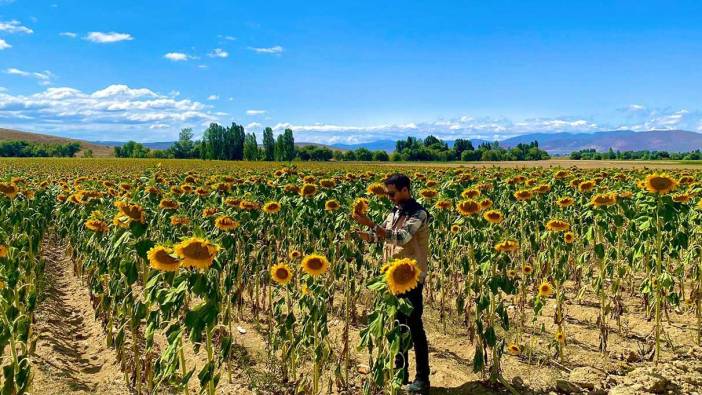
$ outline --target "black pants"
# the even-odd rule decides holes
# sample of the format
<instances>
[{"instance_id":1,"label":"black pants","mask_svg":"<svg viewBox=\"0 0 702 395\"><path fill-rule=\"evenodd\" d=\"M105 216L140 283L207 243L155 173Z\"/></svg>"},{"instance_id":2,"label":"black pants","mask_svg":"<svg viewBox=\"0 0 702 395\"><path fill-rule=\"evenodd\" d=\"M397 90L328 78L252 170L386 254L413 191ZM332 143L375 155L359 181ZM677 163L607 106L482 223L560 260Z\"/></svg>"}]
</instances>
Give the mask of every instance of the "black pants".
<instances>
[{"instance_id":1,"label":"black pants","mask_svg":"<svg viewBox=\"0 0 702 395\"><path fill-rule=\"evenodd\" d=\"M397 313L396 320L401 324L404 331L409 329L415 353L416 367L416 379L428 382L430 373L429 364L429 352L427 339L422 320L423 306L423 284L420 283L416 288L399 296L409 301L413 307L412 313L408 316L400 312ZM406 368L405 377L409 377L409 365L408 352L398 353L395 358L395 364L396 368Z\"/></svg>"}]
</instances>

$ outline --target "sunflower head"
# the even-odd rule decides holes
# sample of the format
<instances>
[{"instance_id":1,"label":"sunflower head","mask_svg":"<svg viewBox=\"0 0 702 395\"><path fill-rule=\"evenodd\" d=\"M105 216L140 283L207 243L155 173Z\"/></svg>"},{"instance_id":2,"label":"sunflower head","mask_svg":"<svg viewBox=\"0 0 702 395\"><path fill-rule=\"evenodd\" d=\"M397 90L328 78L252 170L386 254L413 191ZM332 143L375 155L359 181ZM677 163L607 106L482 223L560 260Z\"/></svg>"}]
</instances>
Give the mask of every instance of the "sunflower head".
<instances>
[{"instance_id":1,"label":"sunflower head","mask_svg":"<svg viewBox=\"0 0 702 395\"><path fill-rule=\"evenodd\" d=\"M2 182L1 184L0 182L0 193L4 194L8 198L12 199L18 194L19 190L19 188L13 183L6 183Z\"/></svg>"},{"instance_id":2,"label":"sunflower head","mask_svg":"<svg viewBox=\"0 0 702 395\"><path fill-rule=\"evenodd\" d=\"M182 261L183 266L192 267L202 269L208 269L212 264L219 250L218 246L213 244L207 240L195 237L184 240L174 247L177 255Z\"/></svg>"},{"instance_id":3,"label":"sunflower head","mask_svg":"<svg viewBox=\"0 0 702 395\"><path fill-rule=\"evenodd\" d=\"M583 193L589 192L593 190L596 184L596 180L586 180L588 181L583 181L578 184L578 190Z\"/></svg>"},{"instance_id":4,"label":"sunflower head","mask_svg":"<svg viewBox=\"0 0 702 395\"><path fill-rule=\"evenodd\" d=\"M516 251L519 247L519 245L517 241L512 239L507 239L501 242L500 242L495 245L495 250L499 252L511 252Z\"/></svg>"},{"instance_id":5,"label":"sunflower head","mask_svg":"<svg viewBox=\"0 0 702 395\"><path fill-rule=\"evenodd\" d=\"M417 287L419 281L420 269L418 268L415 260L408 258L393 260L385 272L385 279L391 293L395 295L399 295L407 292Z\"/></svg>"},{"instance_id":6,"label":"sunflower head","mask_svg":"<svg viewBox=\"0 0 702 395\"><path fill-rule=\"evenodd\" d=\"M288 255L289 255L290 259L299 259L302 255L302 253L298 250L291 250Z\"/></svg>"},{"instance_id":7,"label":"sunflower head","mask_svg":"<svg viewBox=\"0 0 702 395\"><path fill-rule=\"evenodd\" d=\"M686 203L690 202L692 198L690 194L686 193L681 193L674 195L672 198L673 201L679 203Z\"/></svg>"},{"instance_id":8,"label":"sunflower head","mask_svg":"<svg viewBox=\"0 0 702 395\"><path fill-rule=\"evenodd\" d=\"M320 182L320 186L324 188L333 188L336 186L336 182L332 179L321 179Z\"/></svg>"},{"instance_id":9,"label":"sunflower head","mask_svg":"<svg viewBox=\"0 0 702 395\"><path fill-rule=\"evenodd\" d=\"M367 188L367 193L370 195L374 195L380 197L384 197L387 193L387 191L385 185L381 183L371 183Z\"/></svg>"},{"instance_id":10,"label":"sunflower head","mask_svg":"<svg viewBox=\"0 0 702 395\"><path fill-rule=\"evenodd\" d=\"M564 236L564 241L568 244L572 244L575 240L575 236L573 232L569 231L567 232L565 232L563 238Z\"/></svg>"},{"instance_id":11,"label":"sunflower head","mask_svg":"<svg viewBox=\"0 0 702 395\"><path fill-rule=\"evenodd\" d=\"M173 210L178 209L179 205L180 204L176 201L171 199L162 199L159 204L159 207L163 209L169 210Z\"/></svg>"},{"instance_id":12,"label":"sunflower head","mask_svg":"<svg viewBox=\"0 0 702 395\"><path fill-rule=\"evenodd\" d=\"M559 330L555 333L554 338L558 343L563 344L565 343L566 338L564 333L560 330Z\"/></svg>"},{"instance_id":13,"label":"sunflower head","mask_svg":"<svg viewBox=\"0 0 702 395\"><path fill-rule=\"evenodd\" d=\"M567 197L562 197L558 199L556 203L559 207L563 208L571 206L574 202L574 199L571 197L565 196Z\"/></svg>"},{"instance_id":14,"label":"sunflower head","mask_svg":"<svg viewBox=\"0 0 702 395\"><path fill-rule=\"evenodd\" d=\"M438 191L434 189L422 189L421 191L420 189L420 194L423 198L427 199L431 199L435 198L438 194Z\"/></svg>"},{"instance_id":15,"label":"sunflower head","mask_svg":"<svg viewBox=\"0 0 702 395\"><path fill-rule=\"evenodd\" d=\"M132 204L125 202L119 201L115 203L119 211L122 215L127 217L131 220L143 223L145 222L145 212L142 206L136 204Z\"/></svg>"},{"instance_id":16,"label":"sunflower head","mask_svg":"<svg viewBox=\"0 0 702 395\"><path fill-rule=\"evenodd\" d=\"M442 199L442 200L437 201L435 205L436 208L444 210L449 209L452 207L452 203L451 201L446 199Z\"/></svg>"},{"instance_id":17,"label":"sunflower head","mask_svg":"<svg viewBox=\"0 0 702 395\"><path fill-rule=\"evenodd\" d=\"M553 293L554 292L553 287L549 282L545 281L544 280L539 287L538 291L538 295L541 297L550 297Z\"/></svg>"},{"instance_id":18,"label":"sunflower head","mask_svg":"<svg viewBox=\"0 0 702 395\"><path fill-rule=\"evenodd\" d=\"M493 224L497 224L501 223L504 219L504 215L498 210L490 210L483 213L483 218L489 222Z\"/></svg>"},{"instance_id":19,"label":"sunflower head","mask_svg":"<svg viewBox=\"0 0 702 395\"><path fill-rule=\"evenodd\" d=\"M230 231L234 230L239 227L240 223L229 216L224 215L222 216L218 216L215 220L215 227L223 231Z\"/></svg>"},{"instance_id":20,"label":"sunflower head","mask_svg":"<svg viewBox=\"0 0 702 395\"><path fill-rule=\"evenodd\" d=\"M461 196L465 199L474 199L479 196L480 196L481 192L477 189L472 188L468 188L461 193Z\"/></svg>"},{"instance_id":21,"label":"sunflower head","mask_svg":"<svg viewBox=\"0 0 702 395\"><path fill-rule=\"evenodd\" d=\"M353 213L353 214L360 215L365 215L368 213L369 207L369 202L367 199L363 198L356 198L353 203L352 209Z\"/></svg>"},{"instance_id":22,"label":"sunflower head","mask_svg":"<svg viewBox=\"0 0 702 395\"><path fill-rule=\"evenodd\" d=\"M556 219L550 219L546 224L546 226L547 230L557 232L561 232L566 231L570 228L570 224L567 222L562 220Z\"/></svg>"},{"instance_id":23,"label":"sunflower head","mask_svg":"<svg viewBox=\"0 0 702 395\"><path fill-rule=\"evenodd\" d=\"M303 258L301 264L302 270L304 271L313 277L326 273L329 267L329 262L325 256L318 254L311 254Z\"/></svg>"},{"instance_id":24,"label":"sunflower head","mask_svg":"<svg viewBox=\"0 0 702 395\"><path fill-rule=\"evenodd\" d=\"M280 285L285 285L289 283L292 279L292 270L287 264L283 263L279 263L279 264L272 266L270 270L271 277L273 281Z\"/></svg>"},{"instance_id":25,"label":"sunflower head","mask_svg":"<svg viewBox=\"0 0 702 395\"><path fill-rule=\"evenodd\" d=\"M514 343L510 343L507 347L507 352L511 355L517 356L518 355L521 353L521 349L518 345Z\"/></svg>"},{"instance_id":26,"label":"sunflower head","mask_svg":"<svg viewBox=\"0 0 702 395\"><path fill-rule=\"evenodd\" d=\"M466 199L468 200L463 200L456 204L456 209L460 215L464 216L468 216L473 215L477 213L481 210L480 204L475 201L471 199Z\"/></svg>"},{"instance_id":27,"label":"sunflower head","mask_svg":"<svg viewBox=\"0 0 702 395\"><path fill-rule=\"evenodd\" d=\"M461 227L457 224L452 224L450 230L452 233L458 233L460 231Z\"/></svg>"},{"instance_id":28,"label":"sunflower head","mask_svg":"<svg viewBox=\"0 0 702 395\"><path fill-rule=\"evenodd\" d=\"M279 212L281 208L280 202L272 201L264 204L263 209L263 211L269 214L274 214Z\"/></svg>"},{"instance_id":29,"label":"sunflower head","mask_svg":"<svg viewBox=\"0 0 702 395\"><path fill-rule=\"evenodd\" d=\"M85 222L85 227L90 230L97 233L103 233L108 231L109 229L108 224L103 221L99 219L93 218L94 219L90 219Z\"/></svg>"},{"instance_id":30,"label":"sunflower head","mask_svg":"<svg viewBox=\"0 0 702 395\"><path fill-rule=\"evenodd\" d=\"M317 186L315 184L309 183L305 183L302 187L299 192L301 196L305 197L309 197L314 196L317 190Z\"/></svg>"},{"instance_id":31,"label":"sunflower head","mask_svg":"<svg viewBox=\"0 0 702 395\"><path fill-rule=\"evenodd\" d=\"M203 209L202 213L202 217L204 218L208 218L213 216L219 212L219 209L216 207L207 207Z\"/></svg>"},{"instance_id":32,"label":"sunflower head","mask_svg":"<svg viewBox=\"0 0 702 395\"><path fill-rule=\"evenodd\" d=\"M595 194L592 198L590 202L592 206L597 207L601 207L613 205L617 202L617 193L605 193L603 194Z\"/></svg>"},{"instance_id":33,"label":"sunflower head","mask_svg":"<svg viewBox=\"0 0 702 395\"><path fill-rule=\"evenodd\" d=\"M514 195L515 199L519 201L526 201L532 198L532 192L528 190L519 190L514 193Z\"/></svg>"},{"instance_id":34,"label":"sunflower head","mask_svg":"<svg viewBox=\"0 0 702 395\"><path fill-rule=\"evenodd\" d=\"M337 200L333 199L332 199L325 201L325 210L328 211L334 211L340 208L340 204Z\"/></svg>"},{"instance_id":35,"label":"sunflower head","mask_svg":"<svg viewBox=\"0 0 702 395\"><path fill-rule=\"evenodd\" d=\"M9 249L7 245L1 244L0 245L0 258L5 258L7 257L9 253Z\"/></svg>"},{"instance_id":36,"label":"sunflower head","mask_svg":"<svg viewBox=\"0 0 702 395\"><path fill-rule=\"evenodd\" d=\"M521 269L523 274L527 275L531 274L533 271L533 267L528 264L524 264Z\"/></svg>"},{"instance_id":37,"label":"sunflower head","mask_svg":"<svg viewBox=\"0 0 702 395\"><path fill-rule=\"evenodd\" d=\"M158 245L150 249L147 254L150 265L153 269L161 271L178 271L180 265L180 261L177 257L173 255L173 249L164 246Z\"/></svg>"},{"instance_id":38,"label":"sunflower head","mask_svg":"<svg viewBox=\"0 0 702 395\"><path fill-rule=\"evenodd\" d=\"M677 181L667 174L654 173L647 176L646 177L643 184L645 188L648 192L660 194L660 195L667 194L674 190L678 185Z\"/></svg>"},{"instance_id":39,"label":"sunflower head","mask_svg":"<svg viewBox=\"0 0 702 395\"><path fill-rule=\"evenodd\" d=\"M170 218L170 222L172 226L182 226L189 225L190 223L190 218L186 216L180 215L175 215Z\"/></svg>"}]
</instances>

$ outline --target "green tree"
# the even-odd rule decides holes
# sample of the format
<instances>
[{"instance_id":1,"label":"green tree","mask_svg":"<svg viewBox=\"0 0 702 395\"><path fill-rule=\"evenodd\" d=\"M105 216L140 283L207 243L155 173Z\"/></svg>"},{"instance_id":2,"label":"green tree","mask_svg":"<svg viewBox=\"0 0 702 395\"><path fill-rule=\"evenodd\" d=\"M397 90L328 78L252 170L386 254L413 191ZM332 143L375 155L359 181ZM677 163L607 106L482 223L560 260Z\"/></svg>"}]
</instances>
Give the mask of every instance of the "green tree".
<instances>
[{"instance_id":1,"label":"green tree","mask_svg":"<svg viewBox=\"0 0 702 395\"><path fill-rule=\"evenodd\" d=\"M192 139L193 137L193 132L191 128L185 128L180 131L179 136L179 140L169 149L172 153L173 157L180 159L181 158L190 158L194 157L194 151L195 145Z\"/></svg>"},{"instance_id":2,"label":"green tree","mask_svg":"<svg viewBox=\"0 0 702 395\"><path fill-rule=\"evenodd\" d=\"M255 133L245 134L245 140L243 150L243 156L244 160L251 161L258 160L259 156L259 150Z\"/></svg>"},{"instance_id":3,"label":"green tree","mask_svg":"<svg viewBox=\"0 0 702 395\"><path fill-rule=\"evenodd\" d=\"M263 140L264 160L271 161L275 160L275 140L273 136L273 131L270 127L266 127L263 133Z\"/></svg>"}]
</instances>

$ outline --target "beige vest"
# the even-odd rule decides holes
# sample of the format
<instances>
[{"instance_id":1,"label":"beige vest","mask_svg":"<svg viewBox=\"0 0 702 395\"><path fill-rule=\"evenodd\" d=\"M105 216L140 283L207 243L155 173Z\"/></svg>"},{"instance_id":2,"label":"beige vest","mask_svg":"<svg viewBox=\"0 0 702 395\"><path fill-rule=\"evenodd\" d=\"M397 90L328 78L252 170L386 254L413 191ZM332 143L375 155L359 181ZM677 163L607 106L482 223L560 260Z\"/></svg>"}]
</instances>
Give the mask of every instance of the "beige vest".
<instances>
[{"instance_id":1,"label":"beige vest","mask_svg":"<svg viewBox=\"0 0 702 395\"><path fill-rule=\"evenodd\" d=\"M427 275L428 265L429 243L429 238L428 223L424 223L413 236L408 243L402 246L389 244L384 244L384 258L386 263L393 259L404 258L410 258L416 260L418 266L421 271L420 276L420 282L423 282ZM400 216L395 223L390 225L390 229L397 229L402 227L408 218L407 216Z\"/></svg>"}]
</instances>

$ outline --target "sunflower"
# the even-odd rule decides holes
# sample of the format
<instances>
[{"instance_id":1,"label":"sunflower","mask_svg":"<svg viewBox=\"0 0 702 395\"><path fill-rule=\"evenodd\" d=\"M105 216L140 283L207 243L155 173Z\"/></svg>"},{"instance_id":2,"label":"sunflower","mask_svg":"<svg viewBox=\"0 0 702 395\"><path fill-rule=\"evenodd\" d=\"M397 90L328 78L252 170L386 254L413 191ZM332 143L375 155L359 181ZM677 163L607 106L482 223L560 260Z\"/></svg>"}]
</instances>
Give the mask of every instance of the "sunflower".
<instances>
[{"instance_id":1,"label":"sunflower","mask_svg":"<svg viewBox=\"0 0 702 395\"><path fill-rule=\"evenodd\" d=\"M420 190L420 195L425 198L428 199L432 199L438 195L438 191L437 191L434 189L424 189Z\"/></svg>"},{"instance_id":2,"label":"sunflower","mask_svg":"<svg viewBox=\"0 0 702 395\"><path fill-rule=\"evenodd\" d=\"M489 210L484 213L483 216L484 219L493 224L497 224L501 223L504 219L504 215L498 210Z\"/></svg>"},{"instance_id":3,"label":"sunflower","mask_svg":"<svg viewBox=\"0 0 702 395\"><path fill-rule=\"evenodd\" d=\"M573 232L567 231L569 232L565 232L563 238L564 236L564 241L568 244L570 244L574 242L575 240L575 236Z\"/></svg>"},{"instance_id":4,"label":"sunflower","mask_svg":"<svg viewBox=\"0 0 702 395\"><path fill-rule=\"evenodd\" d=\"M681 193L674 195L672 198L673 201L679 203L688 203L693 198L687 193Z\"/></svg>"},{"instance_id":5,"label":"sunflower","mask_svg":"<svg viewBox=\"0 0 702 395\"><path fill-rule=\"evenodd\" d=\"M137 204L132 204L125 202L121 201L117 201L115 204L119 210L120 213L130 219L141 223L145 223L145 213L143 207Z\"/></svg>"},{"instance_id":6,"label":"sunflower","mask_svg":"<svg viewBox=\"0 0 702 395\"><path fill-rule=\"evenodd\" d=\"M493 203L491 199L487 198L485 198L479 202L479 204L481 208L481 210L485 210L491 207L492 207Z\"/></svg>"},{"instance_id":7,"label":"sunflower","mask_svg":"<svg viewBox=\"0 0 702 395\"><path fill-rule=\"evenodd\" d=\"M288 255L289 255L290 259L297 259L301 257L302 255L300 251L298 250L291 250Z\"/></svg>"},{"instance_id":8,"label":"sunflower","mask_svg":"<svg viewBox=\"0 0 702 395\"><path fill-rule=\"evenodd\" d=\"M618 194L618 196L619 198L624 199L628 199L632 197L633 195L634 194L630 191L623 191Z\"/></svg>"},{"instance_id":9,"label":"sunflower","mask_svg":"<svg viewBox=\"0 0 702 395\"><path fill-rule=\"evenodd\" d=\"M103 233L108 231L109 229L108 225L104 222L98 219L90 219L85 222L85 227L94 232L99 233Z\"/></svg>"},{"instance_id":10,"label":"sunflower","mask_svg":"<svg viewBox=\"0 0 702 395\"><path fill-rule=\"evenodd\" d=\"M325 210L328 211L334 211L340 208L340 204L337 200L333 199L332 199L325 201Z\"/></svg>"},{"instance_id":11,"label":"sunflower","mask_svg":"<svg viewBox=\"0 0 702 395\"><path fill-rule=\"evenodd\" d=\"M532 273L533 271L533 267L528 264L524 264L521 269L523 274L528 275Z\"/></svg>"},{"instance_id":12,"label":"sunflower","mask_svg":"<svg viewBox=\"0 0 702 395\"><path fill-rule=\"evenodd\" d=\"M186 216L180 215L176 216L172 216L170 219L170 222L172 226L182 226L190 224L190 220L191 219Z\"/></svg>"},{"instance_id":13,"label":"sunflower","mask_svg":"<svg viewBox=\"0 0 702 395\"><path fill-rule=\"evenodd\" d=\"M336 182L332 179L321 179L319 183L321 187L326 188L333 188L336 186Z\"/></svg>"},{"instance_id":14,"label":"sunflower","mask_svg":"<svg viewBox=\"0 0 702 395\"><path fill-rule=\"evenodd\" d=\"M180 264L180 260L173 255L173 249L164 246L158 245L153 247L148 251L147 256L151 267L156 270L173 272L178 271Z\"/></svg>"},{"instance_id":15,"label":"sunflower","mask_svg":"<svg viewBox=\"0 0 702 395\"><path fill-rule=\"evenodd\" d=\"M554 175L554 179L563 179L568 177L569 173L568 171L564 170L558 170Z\"/></svg>"},{"instance_id":16,"label":"sunflower","mask_svg":"<svg viewBox=\"0 0 702 395\"><path fill-rule=\"evenodd\" d=\"M300 192L300 187L299 187L296 185L289 183L284 186L284 190L285 192L299 194Z\"/></svg>"},{"instance_id":17,"label":"sunflower","mask_svg":"<svg viewBox=\"0 0 702 395\"><path fill-rule=\"evenodd\" d=\"M273 281L280 285L285 285L289 283L292 279L292 270L287 264L283 263L279 263L279 264L272 266L270 270L271 277Z\"/></svg>"},{"instance_id":18,"label":"sunflower","mask_svg":"<svg viewBox=\"0 0 702 395\"><path fill-rule=\"evenodd\" d=\"M565 221L557 219L552 219L547 222L546 226L547 230L557 232L558 232L566 231L571 228L569 223Z\"/></svg>"},{"instance_id":19,"label":"sunflower","mask_svg":"<svg viewBox=\"0 0 702 395\"><path fill-rule=\"evenodd\" d=\"M545 194L551 191L551 186L547 184L541 184L531 189L535 193L541 194Z\"/></svg>"},{"instance_id":20,"label":"sunflower","mask_svg":"<svg viewBox=\"0 0 702 395\"><path fill-rule=\"evenodd\" d=\"M532 192L528 190L519 190L514 193L514 195L515 199L519 201L524 201L528 200L532 198Z\"/></svg>"},{"instance_id":21,"label":"sunflower","mask_svg":"<svg viewBox=\"0 0 702 395\"><path fill-rule=\"evenodd\" d=\"M363 198L356 198L353 203L352 208L352 210L353 214L360 215L365 215L368 213L369 207L369 202L367 199Z\"/></svg>"},{"instance_id":22,"label":"sunflower","mask_svg":"<svg viewBox=\"0 0 702 395\"><path fill-rule=\"evenodd\" d=\"M314 196L317 190L317 186L314 184L309 183L305 183L302 187L299 192L301 196L305 197L309 197Z\"/></svg>"},{"instance_id":23,"label":"sunflower","mask_svg":"<svg viewBox=\"0 0 702 395\"><path fill-rule=\"evenodd\" d=\"M480 196L481 192L476 189L471 188L464 190L461 194L461 196L465 199L473 199L479 196Z\"/></svg>"},{"instance_id":24,"label":"sunflower","mask_svg":"<svg viewBox=\"0 0 702 395\"><path fill-rule=\"evenodd\" d=\"M446 199L444 199L437 201L437 203L435 205L436 208L444 210L448 209L452 207L452 203L451 201Z\"/></svg>"},{"instance_id":25,"label":"sunflower","mask_svg":"<svg viewBox=\"0 0 702 395\"><path fill-rule=\"evenodd\" d=\"M456 206L456 210L463 216L469 216L478 213L481 209L480 204L475 201L471 199L467 199L469 200L464 200L459 202Z\"/></svg>"},{"instance_id":26,"label":"sunflower","mask_svg":"<svg viewBox=\"0 0 702 395\"><path fill-rule=\"evenodd\" d=\"M315 277L319 275L323 274L327 271L329 267L329 263L326 257L318 254L312 254L303 258L301 264L302 269L311 276Z\"/></svg>"},{"instance_id":27,"label":"sunflower","mask_svg":"<svg viewBox=\"0 0 702 395\"><path fill-rule=\"evenodd\" d=\"M450 229L451 232L454 233L458 233L460 230L461 229L459 225L455 224L453 224ZM701 207L702 209L702 204Z\"/></svg>"},{"instance_id":28,"label":"sunflower","mask_svg":"<svg viewBox=\"0 0 702 395\"><path fill-rule=\"evenodd\" d=\"M518 242L516 240L508 239L503 241L496 244L495 246L495 250L499 252L512 252L517 250L519 246Z\"/></svg>"},{"instance_id":29,"label":"sunflower","mask_svg":"<svg viewBox=\"0 0 702 395\"><path fill-rule=\"evenodd\" d=\"M381 183L376 183L378 182L370 184L367 188L367 193L370 195L374 195L380 197L384 197L387 193L386 186Z\"/></svg>"},{"instance_id":30,"label":"sunflower","mask_svg":"<svg viewBox=\"0 0 702 395\"><path fill-rule=\"evenodd\" d=\"M545 281L544 280L539 287L538 294L540 297L549 297L553 294L553 290L554 291L552 286L549 282Z\"/></svg>"},{"instance_id":31,"label":"sunflower","mask_svg":"<svg viewBox=\"0 0 702 395\"><path fill-rule=\"evenodd\" d=\"M393 295L398 295L403 294L417 287L419 280L420 271L416 264L415 260L408 258L404 258L402 259L398 259L391 262L385 273L385 279L389 289Z\"/></svg>"},{"instance_id":32,"label":"sunflower","mask_svg":"<svg viewBox=\"0 0 702 395\"><path fill-rule=\"evenodd\" d=\"M567 197L562 197L557 200L556 203L559 207L564 208L571 206L574 202L574 198L570 197L565 196Z\"/></svg>"},{"instance_id":33,"label":"sunflower","mask_svg":"<svg viewBox=\"0 0 702 395\"><path fill-rule=\"evenodd\" d=\"M260 205L256 202L247 200L241 200L239 204L240 209L242 209L248 211L253 211L258 209Z\"/></svg>"},{"instance_id":34,"label":"sunflower","mask_svg":"<svg viewBox=\"0 0 702 395\"><path fill-rule=\"evenodd\" d=\"M617 200L617 193L606 193L604 194L597 194L593 196L590 203L595 207L599 207L608 206L615 204Z\"/></svg>"},{"instance_id":35,"label":"sunflower","mask_svg":"<svg viewBox=\"0 0 702 395\"><path fill-rule=\"evenodd\" d=\"M208 218L213 216L219 212L219 209L216 207L207 207L202 210L202 217L204 218Z\"/></svg>"},{"instance_id":36,"label":"sunflower","mask_svg":"<svg viewBox=\"0 0 702 395\"><path fill-rule=\"evenodd\" d=\"M0 244L0 258L5 258L8 256L9 250L8 246L3 244Z\"/></svg>"},{"instance_id":37,"label":"sunflower","mask_svg":"<svg viewBox=\"0 0 702 395\"><path fill-rule=\"evenodd\" d=\"M559 330L555 333L554 338L558 343L563 344L565 343L565 339L566 339L565 335L562 330Z\"/></svg>"},{"instance_id":38,"label":"sunflower","mask_svg":"<svg viewBox=\"0 0 702 395\"><path fill-rule=\"evenodd\" d=\"M12 199L16 196L19 191L19 189L15 184L11 183L0 183L0 193L4 194L8 198Z\"/></svg>"},{"instance_id":39,"label":"sunflower","mask_svg":"<svg viewBox=\"0 0 702 395\"><path fill-rule=\"evenodd\" d=\"M201 269L206 269L210 267L219 250L219 247L206 240L196 237L192 237L189 239L184 240L175 247L176 254L182 259L183 266L193 267Z\"/></svg>"},{"instance_id":40,"label":"sunflower","mask_svg":"<svg viewBox=\"0 0 702 395\"><path fill-rule=\"evenodd\" d=\"M507 352L511 355L517 356L518 355L521 353L521 349L518 344L510 343L507 347Z\"/></svg>"},{"instance_id":41,"label":"sunflower","mask_svg":"<svg viewBox=\"0 0 702 395\"><path fill-rule=\"evenodd\" d=\"M263 209L263 211L269 214L274 214L279 212L281 208L281 204L275 201L271 201L264 204Z\"/></svg>"},{"instance_id":42,"label":"sunflower","mask_svg":"<svg viewBox=\"0 0 702 395\"><path fill-rule=\"evenodd\" d=\"M215 219L215 227L223 231L231 231L236 229L240 226L239 222L229 216L223 215L219 216Z\"/></svg>"},{"instance_id":43,"label":"sunflower","mask_svg":"<svg viewBox=\"0 0 702 395\"><path fill-rule=\"evenodd\" d=\"M596 180L586 180L588 181L583 181L578 184L578 190L583 193L589 192L593 190L596 184Z\"/></svg>"},{"instance_id":44,"label":"sunflower","mask_svg":"<svg viewBox=\"0 0 702 395\"><path fill-rule=\"evenodd\" d=\"M683 185L688 185L693 183L694 182L694 178L693 177L688 175L684 175L678 180L678 184Z\"/></svg>"},{"instance_id":45,"label":"sunflower","mask_svg":"<svg viewBox=\"0 0 702 395\"><path fill-rule=\"evenodd\" d=\"M655 173L647 176L646 177L643 184L645 188L648 192L661 194L666 194L672 191L676 188L678 183L670 176L666 174L661 174Z\"/></svg>"},{"instance_id":46,"label":"sunflower","mask_svg":"<svg viewBox=\"0 0 702 395\"><path fill-rule=\"evenodd\" d=\"M169 210L174 210L179 208L179 204L177 201L170 199L162 199L159 204L159 208Z\"/></svg>"}]
</instances>

